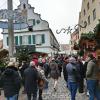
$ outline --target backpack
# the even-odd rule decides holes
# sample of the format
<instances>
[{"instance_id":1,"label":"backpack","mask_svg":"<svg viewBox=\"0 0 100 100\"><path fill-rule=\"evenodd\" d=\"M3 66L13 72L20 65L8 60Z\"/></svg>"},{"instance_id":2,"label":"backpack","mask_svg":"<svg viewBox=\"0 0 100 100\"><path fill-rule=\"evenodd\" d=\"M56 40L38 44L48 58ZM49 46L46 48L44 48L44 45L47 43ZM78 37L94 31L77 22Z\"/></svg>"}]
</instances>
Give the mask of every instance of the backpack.
<instances>
[{"instance_id":1,"label":"backpack","mask_svg":"<svg viewBox=\"0 0 100 100\"><path fill-rule=\"evenodd\" d=\"M77 66L72 64L73 68L73 74L75 77L76 82L79 82L80 80L80 76Z\"/></svg>"}]
</instances>

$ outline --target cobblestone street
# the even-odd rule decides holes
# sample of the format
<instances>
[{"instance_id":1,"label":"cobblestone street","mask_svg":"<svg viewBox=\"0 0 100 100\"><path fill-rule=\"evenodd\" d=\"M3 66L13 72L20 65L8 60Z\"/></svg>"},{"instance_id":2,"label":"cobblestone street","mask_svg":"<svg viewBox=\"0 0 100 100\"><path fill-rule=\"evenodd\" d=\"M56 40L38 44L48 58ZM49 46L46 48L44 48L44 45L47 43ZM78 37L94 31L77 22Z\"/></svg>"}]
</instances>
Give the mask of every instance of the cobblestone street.
<instances>
[{"instance_id":1,"label":"cobblestone street","mask_svg":"<svg viewBox=\"0 0 100 100\"><path fill-rule=\"evenodd\" d=\"M56 92L54 92L53 87L53 83L54 83L52 79L49 79L49 89L48 90L44 90L43 95L43 100L70 100L70 98L68 90L66 87L65 81L63 80L63 76L62 78L59 78L58 84L58 88ZM88 97L84 94L86 93L80 94L77 92L77 95L76 100L88 100ZM21 91L20 90L19 100L27 100L26 95L21 93L23 92ZM0 98L0 100L5 100L3 96L3 94Z\"/></svg>"}]
</instances>

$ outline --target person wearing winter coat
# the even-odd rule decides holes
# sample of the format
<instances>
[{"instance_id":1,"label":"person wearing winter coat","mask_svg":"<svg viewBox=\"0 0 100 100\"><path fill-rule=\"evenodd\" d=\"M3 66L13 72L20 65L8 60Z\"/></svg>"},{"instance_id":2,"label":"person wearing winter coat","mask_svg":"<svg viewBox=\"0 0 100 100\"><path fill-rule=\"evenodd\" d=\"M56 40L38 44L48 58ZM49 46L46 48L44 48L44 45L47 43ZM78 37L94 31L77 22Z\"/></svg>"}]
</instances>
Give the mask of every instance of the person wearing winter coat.
<instances>
[{"instance_id":1,"label":"person wearing winter coat","mask_svg":"<svg viewBox=\"0 0 100 100\"><path fill-rule=\"evenodd\" d=\"M38 100L43 100L42 95L44 87L46 90L48 87L48 81L46 77L45 78L45 73L43 69L44 69L43 66L44 65L40 62L39 61L37 69L38 73L38 77L39 77L38 81L39 95Z\"/></svg>"},{"instance_id":2,"label":"person wearing winter coat","mask_svg":"<svg viewBox=\"0 0 100 100\"><path fill-rule=\"evenodd\" d=\"M24 72L26 68L28 68L29 65L28 65L26 61L22 61L22 64L19 68L20 74L22 78L22 83L24 88L25 87L24 76ZM22 93L25 93L25 90L23 90Z\"/></svg>"},{"instance_id":3,"label":"person wearing winter coat","mask_svg":"<svg viewBox=\"0 0 100 100\"><path fill-rule=\"evenodd\" d=\"M56 61L56 62L58 65L59 73L60 78L61 76L62 68L63 60L62 59L58 57Z\"/></svg>"},{"instance_id":4,"label":"person wearing winter coat","mask_svg":"<svg viewBox=\"0 0 100 100\"><path fill-rule=\"evenodd\" d=\"M43 66L44 70L44 72L47 79L50 72L50 67L48 62L46 61Z\"/></svg>"},{"instance_id":5,"label":"person wearing winter coat","mask_svg":"<svg viewBox=\"0 0 100 100\"><path fill-rule=\"evenodd\" d=\"M68 63L68 58L67 56L64 60L64 62L62 66L63 70L63 73L64 79L66 82L67 84L68 74L66 70L66 66Z\"/></svg>"},{"instance_id":6,"label":"person wearing winter coat","mask_svg":"<svg viewBox=\"0 0 100 100\"><path fill-rule=\"evenodd\" d=\"M54 58L52 58L52 61L50 63L50 74L52 79L54 79L54 91L58 90L57 89L57 85L58 83L59 73L58 64L56 63Z\"/></svg>"},{"instance_id":7,"label":"person wearing winter coat","mask_svg":"<svg viewBox=\"0 0 100 100\"><path fill-rule=\"evenodd\" d=\"M99 84L97 84L99 80L98 78L99 68L97 65L96 59L94 58L92 54L89 54L88 57L90 60L87 65L86 77L87 81L87 88L89 92L89 100L94 100L96 97L96 100L100 100L100 90L98 90L97 85Z\"/></svg>"},{"instance_id":8,"label":"person wearing winter coat","mask_svg":"<svg viewBox=\"0 0 100 100\"><path fill-rule=\"evenodd\" d=\"M74 57L70 57L69 59L69 63L66 65L66 69L68 74L68 79L67 80L68 84L68 88L70 92L71 96L71 100L75 100L76 95L78 87L79 75L79 73L77 67L76 59Z\"/></svg>"},{"instance_id":9,"label":"person wearing winter coat","mask_svg":"<svg viewBox=\"0 0 100 100\"><path fill-rule=\"evenodd\" d=\"M33 60L32 62L31 60L30 65L27 69L25 69L24 73L25 87L25 91L27 95L27 99L30 100L31 100L31 99L33 95L33 100L37 100L37 96L38 84L38 72L36 68L35 62Z\"/></svg>"},{"instance_id":10,"label":"person wearing winter coat","mask_svg":"<svg viewBox=\"0 0 100 100\"><path fill-rule=\"evenodd\" d=\"M2 73L0 81L2 83L2 87L4 91L4 94L7 100L18 100L18 95L20 90L21 84L21 78L18 72L18 70L15 66L15 63L13 62L9 62L8 66L7 67L3 73Z\"/></svg>"},{"instance_id":11,"label":"person wearing winter coat","mask_svg":"<svg viewBox=\"0 0 100 100\"><path fill-rule=\"evenodd\" d=\"M80 78L78 91L80 92L78 93L83 93L84 91L84 82L85 74L85 70L83 65L82 60L79 56L77 59L77 68L79 72Z\"/></svg>"}]
</instances>

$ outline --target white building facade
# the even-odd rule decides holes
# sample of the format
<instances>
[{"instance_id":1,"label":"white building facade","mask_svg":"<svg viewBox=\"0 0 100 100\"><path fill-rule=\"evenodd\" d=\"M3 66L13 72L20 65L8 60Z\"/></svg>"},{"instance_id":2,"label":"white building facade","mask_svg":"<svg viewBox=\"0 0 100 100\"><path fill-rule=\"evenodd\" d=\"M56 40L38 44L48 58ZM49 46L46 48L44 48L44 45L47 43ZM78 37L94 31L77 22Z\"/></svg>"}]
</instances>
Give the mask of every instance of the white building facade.
<instances>
[{"instance_id":1,"label":"white building facade","mask_svg":"<svg viewBox=\"0 0 100 100\"><path fill-rule=\"evenodd\" d=\"M14 18L14 42L15 46L28 45L35 45L36 49L36 51L42 52L50 54L54 53L56 50L56 53L59 49L59 44L54 35L52 31L49 27L49 25L47 21L41 19L41 18L40 14L38 14L34 12L34 8L30 5L28 4L28 0L20 0L20 6L19 4L18 9L15 9L14 12L13 16ZM0 27L3 28L3 48L8 49L9 45L8 41L9 41L8 33L8 29L7 22L0 22ZM0 17L1 15L2 19L6 19L8 18L7 11L8 10L1 10L0 13Z\"/></svg>"}]
</instances>

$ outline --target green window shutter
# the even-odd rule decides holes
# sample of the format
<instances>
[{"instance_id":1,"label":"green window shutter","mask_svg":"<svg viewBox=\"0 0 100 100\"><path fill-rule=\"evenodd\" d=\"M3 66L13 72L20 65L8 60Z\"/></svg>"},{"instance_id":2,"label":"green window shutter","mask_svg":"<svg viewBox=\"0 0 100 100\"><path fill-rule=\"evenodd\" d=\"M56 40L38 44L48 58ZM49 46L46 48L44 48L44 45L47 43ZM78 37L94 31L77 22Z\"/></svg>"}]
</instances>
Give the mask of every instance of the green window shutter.
<instances>
[{"instance_id":1,"label":"green window shutter","mask_svg":"<svg viewBox=\"0 0 100 100\"><path fill-rule=\"evenodd\" d=\"M35 26L35 19L33 19L33 26Z\"/></svg>"},{"instance_id":2,"label":"green window shutter","mask_svg":"<svg viewBox=\"0 0 100 100\"><path fill-rule=\"evenodd\" d=\"M46 35L42 34L42 43L45 43L45 36Z\"/></svg>"},{"instance_id":3,"label":"green window shutter","mask_svg":"<svg viewBox=\"0 0 100 100\"><path fill-rule=\"evenodd\" d=\"M29 35L28 38L28 44L31 44L31 35Z\"/></svg>"},{"instance_id":4,"label":"green window shutter","mask_svg":"<svg viewBox=\"0 0 100 100\"><path fill-rule=\"evenodd\" d=\"M35 43L36 39L35 41L35 35L32 35L33 43L34 45Z\"/></svg>"},{"instance_id":5,"label":"green window shutter","mask_svg":"<svg viewBox=\"0 0 100 100\"><path fill-rule=\"evenodd\" d=\"M38 25L40 22L40 20L35 21L37 22Z\"/></svg>"},{"instance_id":6,"label":"green window shutter","mask_svg":"<svg viewBox=\"0 0 100 100\"><path fill-rule=\"evenodd\" d=\"M19 36L19 44L22 45L22 36Z\"/></svg>"},{"instance_id":7,"label":"green window shutter","mask_svg":"<svg viewBox=\"0 0 100 100\"><path fill-rule=\"evenodd\" d=\"M18 45L18 36L15 36L15 45Z\"/></svg>"},{"instance_id":8,"label":"green window shutter","mask_svg":"<svg viewBox=\"0 0 100 100\"><path fill-rule=\"evenodd\" d=\"M7 47L9 44L9 38L7 36Z\"/></svg>"}]
</instances>

